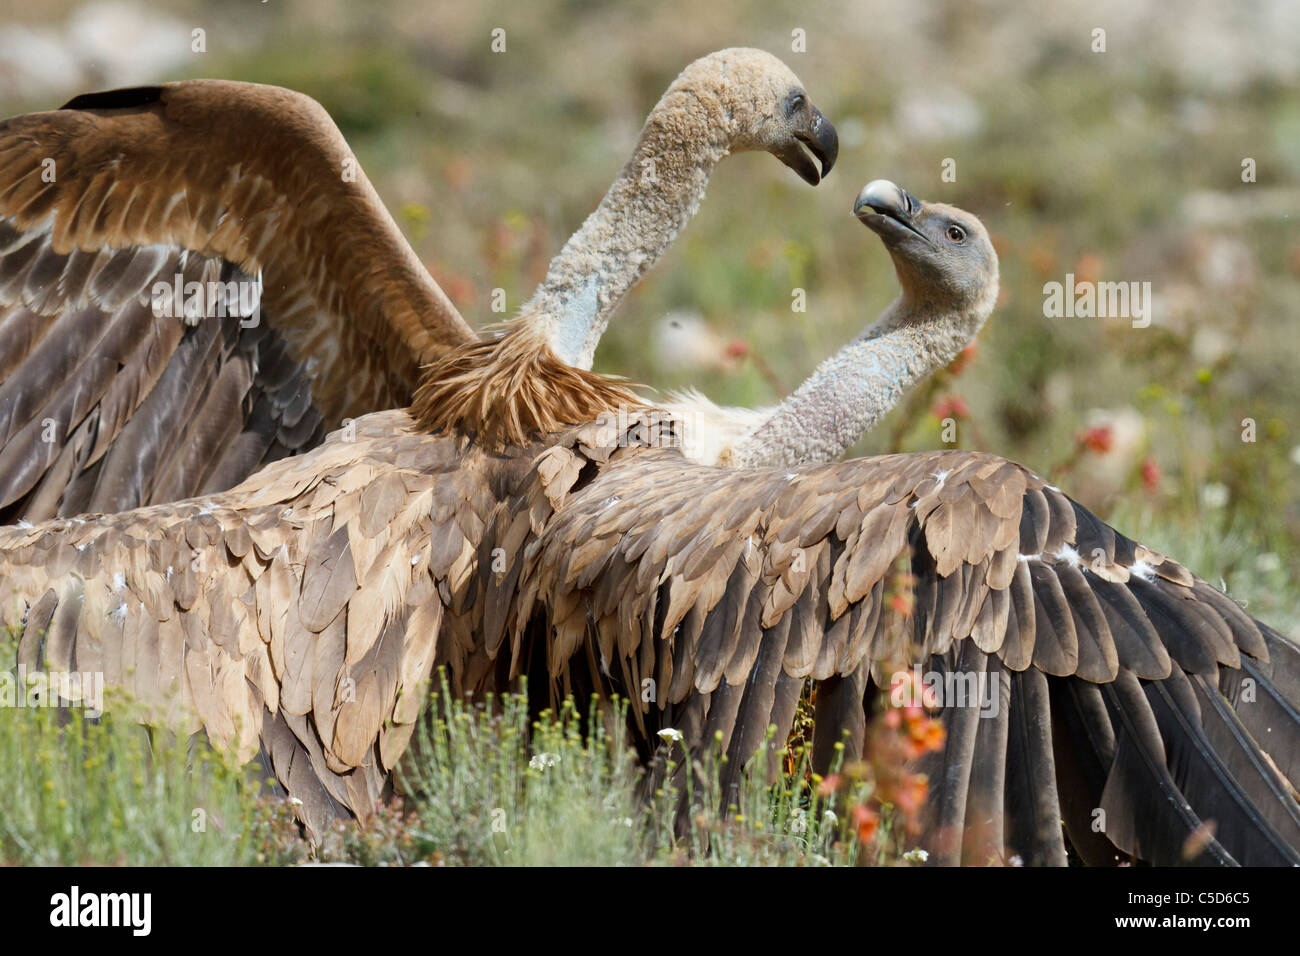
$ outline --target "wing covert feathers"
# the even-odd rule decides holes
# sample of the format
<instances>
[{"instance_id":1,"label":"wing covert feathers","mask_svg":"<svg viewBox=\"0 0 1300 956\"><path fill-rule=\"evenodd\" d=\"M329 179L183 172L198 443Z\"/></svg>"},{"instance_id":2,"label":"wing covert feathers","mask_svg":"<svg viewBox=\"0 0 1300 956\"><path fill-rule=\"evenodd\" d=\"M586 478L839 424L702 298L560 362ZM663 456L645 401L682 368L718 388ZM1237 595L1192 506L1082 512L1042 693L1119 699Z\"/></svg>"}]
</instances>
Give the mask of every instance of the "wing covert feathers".
<instances>
[{"instance_id":1,"label":"wing covert feathers","mask_svg":"<svg viewBox=\"0 0 1300 956\"><path fill-rule=\"evenodd\" d=\"M464 537L465 515L434 516L434 487L445 487L466 509L478 502L470 473L456 470L450 442L415 434L405 414L394 411L359 419L353 436L341 431L314 452L274 464L231 492L112 515L0 529L0 567L6 587L4 622L21 629L20 657L32 665L54 670L103 669L109 684L147 712L142 716L191 732L203 727L214 745L244 762L263 750L285 790L305 801L299 811L314 831L345 810L364 817L382 795L419 715L438 646L443 610L439 584L455 599L470 580L438 562L436 542L459 541L457 556L479 544Z\"/></svg>"},{"instance_id":2,"label":"wing covert feathers","mask_svg":"<svg viewBox=\"0 0 1300 956\"><path fill-rule=\"evenodd\" d=\"M273 464L229 493L105 517L0 529L0 569L11 592L4 620L22 629L18 657L32 666L96 665L161 719L208 731L214 742L246 758L261 750L314 828L344 810L362 816L387 787L419 717L431 668L446 663L455 692L480 693L525 673L541 679L531 692L620 694L633 703L632 733L651 753L663 726L681 729L692 747L719 737L737 769L769 738L784 741L807 681L818 685L814 755L824 762L836 740L861 748L867 719L898 670L918 669L938 681L945 748L922 759L931 794L923 842L940 863L1065 863L1066 843L1087 862L1300 863L1300 809L1295 802L1300 651L1177 563L1118 534L1029 470L989 455L952 451L872 458L815 468L731 470L693 464L676 452L676 423L650 412L593 422L500 455L420 432L404 412L368 415L312 452ZM968 680L975 697L951 692Z\"/></svg>"},{"instance_id":3,"label":"wing covert feathers","mask_svg":"<svg viewBox=\"0 0 1300 956\"><path fill-rule=\"evenodd\" d=\"M930 847L939 863L1065 863L1062 823L1078 853L1103 864L1131 858L1177 863L1294 864L1300 862L1295 745L1300 653L1176 562L1125 538L1029 470L987 455L954 451L880 457L826 466L734 471L689 463L669 448L626 448L590 456L575 439L538 466L531 522L545 528L502 594L487 580L488 601L510 601L516 624L538 617L565 635L548 647L548 669L557 687L592 680L579 649L591 642L603 691L631 699L640 727L656 728L689 718L699 746L719 732L734 762L749 758L771 724L787 732L789 708L778 704L779 689L811 679L818 685L814 754L825 763L834 740L861 741L863 716L898 668L978 680L989 689L978 708L945 703L937 713L947 729L946 749L930 763ZM1250 703L1218 690L1253 680Z\"/></svg>"}]
</instances>

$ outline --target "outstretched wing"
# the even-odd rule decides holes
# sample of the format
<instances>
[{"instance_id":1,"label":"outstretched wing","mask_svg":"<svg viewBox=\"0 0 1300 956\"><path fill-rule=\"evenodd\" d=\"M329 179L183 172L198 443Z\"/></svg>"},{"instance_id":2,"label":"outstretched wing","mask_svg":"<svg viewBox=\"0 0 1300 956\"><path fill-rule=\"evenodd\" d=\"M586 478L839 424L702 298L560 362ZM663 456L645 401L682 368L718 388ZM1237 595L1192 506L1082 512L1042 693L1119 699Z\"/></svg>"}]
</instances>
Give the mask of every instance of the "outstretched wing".
<instances>
[{"instance_id":1,"label":"outstretched wing","mask_svg":"<svg viewBox=\"0 0 1300 956\"><path fill-rule=\"evenodd\" d=\"M314 445L344 418L409 404L420 365L475 337L410 249L324 109L304 95L275 87L207 80L84 95L57 111L20 116L0 123L0 522L120 510L228 488L267 462Z\"/></svg>"},{"instance_id":2,"label":"outstretched wing","mask_svg":"<svg viewBox=\"0 0 1300 956\"><path fill-rule=\"evenodd\" d=\"M912 667L989 682L1001 705L992 713L983 701L942 701L947 746L925 764L931 784L927 838L937 861L984 861L1016 854L1033 863L1066 861L1060 822L1085 859L1113 862L1118 851L1156 863L1182 863L1187 846L1214 827L1195 860L1252 864L1300 863L1300 813L1293 786L1300 781L1300 656L1297 649L1177 563L1129 540L1030 471L996 457L955 451L881 457L787 471L718 469L692 464L672 450L620 449L577 442L551 449L539 461L531 509L500 521L531 520L541 537L501 574L481 566L487 608L512 600L510 611L486 618L485 641L490 651L511 634L513 671L545 668L556 689L590 686L630 698L646 741L657 727L676 726L696 745L719 734L735 767L760 747L770 723L784 742L807 679L817 682L814 754L823 767L843 732L860 748L868 712L896 669ZM539 620L554 635L541 645L519 640Z\"/></svg>"},{"instance_id":3,"label":"outstretched wing","mask_svg":"<svg viewBox=\"0 0 1300 956\"><path fill-rule=\"evenodd\" d=\"M260 751L289 793L302 800L302 817L315 832L345 810L365 817L388 786L391 771L410 738L436 652L456 657L457 618L473 589L473 560L490 502L473 466L462 467L452 441L414 434L404 412L365 416L309 454L277 462L228 493L109 516L0 529L0 618L19 634L19 662L32 671L103 672L111 708L190 734L202 728L214 744L245 762Z\"/></svg>"}]
</instances>

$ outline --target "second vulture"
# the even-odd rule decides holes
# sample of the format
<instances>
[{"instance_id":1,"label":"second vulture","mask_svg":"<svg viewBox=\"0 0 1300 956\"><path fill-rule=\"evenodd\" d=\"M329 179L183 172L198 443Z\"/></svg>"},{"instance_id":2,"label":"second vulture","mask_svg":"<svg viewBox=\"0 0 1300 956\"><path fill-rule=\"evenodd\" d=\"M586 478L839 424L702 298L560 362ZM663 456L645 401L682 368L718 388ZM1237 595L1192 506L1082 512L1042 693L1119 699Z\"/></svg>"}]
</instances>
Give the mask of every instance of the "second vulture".
<instances>
[{"instance_id":1,"label":"second vulture","mask_svg":"<svg viewBox=\"0 0 1300 956\"><path fill-rule=\"evenodd\" d=\"M815 749L821 762L844 732L857 747L880 686L897 666L985 677L997 691L996 712L944 699L945 748L928 767L933 788L925 838L937 862L1064 864L1067 841L1086 862L1191 862L1252 865L1299 863L1300 651L1178 563L1122 536L1029 469L990 455L946 450L813 465L841 453L909 381L950 358L981 326L996 299L997 260L982 224L961 209L920 202L889 182L864 188L854 210L890 251L903 293L885 314L790 397L738 456L746 467L720 468L687 461L674 446L675 424L651 413L607 414L585 425L494 450L423 430L403 411L368 415L309 454L273 464L231 492L121 514L0 530L0 576L11 591L5 621L21 631L20 658L29 668L101 670L164 721L197 731L246 760L261 751L314 828L347 810L364 816L385 791L425 703L424 685L436 660L449 664L460 690L502 685L521 673L541 674L556 691L616 690L640 705L632 731L650 748L656 727L681 728L692 748L719 735L734 761L744 762L772 723L783 740L806 682L817 684Z\"/></svg>"}]
</instances>

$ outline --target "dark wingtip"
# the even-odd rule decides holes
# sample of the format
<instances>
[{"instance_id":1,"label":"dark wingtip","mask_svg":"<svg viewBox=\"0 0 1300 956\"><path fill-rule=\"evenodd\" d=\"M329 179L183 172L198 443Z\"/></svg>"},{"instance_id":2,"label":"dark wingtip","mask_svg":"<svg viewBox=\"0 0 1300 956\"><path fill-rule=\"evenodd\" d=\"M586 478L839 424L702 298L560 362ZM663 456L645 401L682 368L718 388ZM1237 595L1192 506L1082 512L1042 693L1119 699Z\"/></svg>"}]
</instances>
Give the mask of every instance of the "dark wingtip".
<instances>
[{"instance_id":1,"label":"dark wingtip","mask_svg":"<svg viewBox=\"0 0 1300 956\"><path fill-rule=\"evenodd\" d=\"M164 88L160 86L142 86L81 94L68 101L59 109L66 110L94 110L127 109L150 105L160 101Z\"/></svg>"}]
</instances>

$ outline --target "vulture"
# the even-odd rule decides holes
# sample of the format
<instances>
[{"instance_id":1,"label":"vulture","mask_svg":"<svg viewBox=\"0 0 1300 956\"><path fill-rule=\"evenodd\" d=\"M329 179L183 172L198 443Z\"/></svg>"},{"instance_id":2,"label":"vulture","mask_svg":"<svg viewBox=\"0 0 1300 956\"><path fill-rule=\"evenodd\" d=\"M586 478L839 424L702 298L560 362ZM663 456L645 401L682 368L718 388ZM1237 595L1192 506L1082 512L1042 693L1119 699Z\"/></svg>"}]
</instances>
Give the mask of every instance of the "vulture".
<instances>
[{"instance_id":1,"label":"vulture","mask_svg":"<svg viewBox=\"0 0 1300 956\"><path fill-rule=\"evenodd\" d=\"M425 702L424 685L435 663L446 664L459 691L503 686L521 674L556 692L617 692L634 703L630 731L648 751L669 726L693 749L718 740L737 767L762 746L770 725L784 741L805 685L816 684L814 760L825 767L835 742L861 748L867 721L899 671L912 668L993 689L991 699L946 692L936 704L946 731L944 750L921 759L932 786L923 838L935 863L1065 864L1068 844L1084 861L1266 865L1300 863L1299 744L1300 650L1177 562L1121 535L1031 470L988 454L948 450L829 463L896 398L896 381L921 375L977 332L996 299L997 257L977 218L877 180L860 193L854 211L889 250L902 292L881 318L809 379L739 446L733 467L708 466L680 454L676 420L649 408L605 410L591 421L496 448L428 428L405 410L368 414L309 453L275 462L228 492L111 515L0 529L0 576L11 596L1 608L28 669L101 671L154 720L208 737L243 760L260 753L293 796L309 829L347 811L362 816L387 789Z\"/></svg>"},{"instance_id":2,"label":"vulture","mask_svg":"<svg viewBox=\"0 0 1300 956\"><path fill-rule=\"evenodd\" d=\"M785 465L835 461L899 402L911 385L951 363L976 336L993 309L998 295L998 262L981 224L969 217L979 233L975 238L957 209L942 243L922 244L913 224L921 202L889 180L875 180L863 188L855 203L855 214L886 240L901 288L900 296L854 340L822 363L794 393L773 409L719 408L695 392L669 398L662 407L680 421L684 453L701 463L734 466ZM912 230L902 247L893 242L902 222Z\"/></svg>"},{"instance_id":3,"label":"vulture","mask_svg":"<svg viewBox=\"0 0 1300 956\"><path fill-rule=\"evenodd\" d=\"M639 145L600 205L568 242L538 290L498 338L458 347L429 366L410 409L422 428L431 432L454 432L493 449L520 445L565 426L591 421L609 408L644 403L636 394L606 377L590 373L594 352L614 307L634 282L656 262L698 206L714 165L730 152L761 149L771 152L813 186L819 181L818 169L804 149L820 161L822 177L831 170L838 153L838 134L810 100L796 76L775 56L753 49L727 49L695 61L673 83L647 121Z\"/></svg>"},{"instance_id":4,"label":"vulture","mask_svg":"<svg viewBox=\"0 0 1300 956\"><path fill-rule=\"evenodd\" d=\"M348 418L410 404L416 386L437 376L420 370L480 341L414 255L324 108L302 93L256 84L200 80L78 96L58 111L18 116L0 124L0 523L122 511L227 489L276 459L311 449ZM701 58L683 70L650 114L632 156L596 210L550 265L550 272L505 341L482 346L532 368L521 343L531 342L540 366L581 394L624 390L563 363L589 367L595 342L627 290L650 268L697 209L714 166L729 153L765 149L814 185L836 160L837 136L784 63L763 51L731 48ZM586 421L585 408L560 402L550 408L564 423Z\"/></svg>"}]
</instances>

